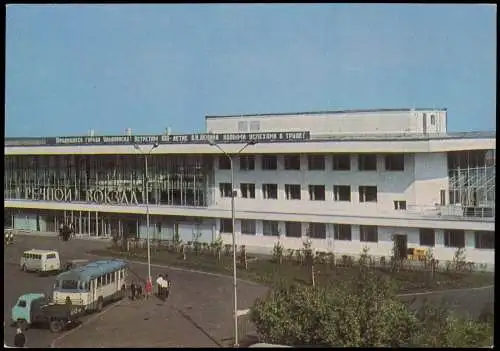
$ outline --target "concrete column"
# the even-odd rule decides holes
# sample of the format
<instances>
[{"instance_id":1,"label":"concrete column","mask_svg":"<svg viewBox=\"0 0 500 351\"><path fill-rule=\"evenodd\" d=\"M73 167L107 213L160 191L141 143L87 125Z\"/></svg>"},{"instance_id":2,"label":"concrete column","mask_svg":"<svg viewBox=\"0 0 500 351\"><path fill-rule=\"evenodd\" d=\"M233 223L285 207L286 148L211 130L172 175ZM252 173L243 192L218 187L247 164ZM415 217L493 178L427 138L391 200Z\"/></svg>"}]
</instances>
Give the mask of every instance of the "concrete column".
<instances>
[{"instance_id":1,"label":"concrete column","mask_svg":"<svg viewBox=\"0 0 500 351\"><path fill-rule=\"evenodd\" d=\"M360 242L360 226L358 225L351 225L351 241L355 241Z\"/></svg>"},{"instance_id":2,"label":"concrete column","mask_svg":"<svg viewBox=\"0 0 500 351\"><path fill-rule=\"evenodd\" d=\"M96 211L95 214L95 223L96 232L95 234L97 238L99 235L99 228L98 215L98 211Z\"/></svg>"}]
</instances>

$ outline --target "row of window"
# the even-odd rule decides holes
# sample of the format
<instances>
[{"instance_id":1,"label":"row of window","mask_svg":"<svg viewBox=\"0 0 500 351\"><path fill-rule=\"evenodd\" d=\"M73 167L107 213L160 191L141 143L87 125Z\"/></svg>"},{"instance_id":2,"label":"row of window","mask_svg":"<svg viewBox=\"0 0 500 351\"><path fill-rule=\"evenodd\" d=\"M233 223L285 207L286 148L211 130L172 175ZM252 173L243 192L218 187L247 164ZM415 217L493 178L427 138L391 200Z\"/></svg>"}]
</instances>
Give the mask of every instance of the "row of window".
<instances>
[{"instance_id":1,"label":"row of window","mask_svg":"<svg viewBox=\"0 0 500 351\"><path fill-rule=\"evenodd\" d=\"M116 272L104 274L96 279L97 283L97 288L110 284L115 282L115 273L118 277L119 275L119 279L123 279L124 277L124 271L121 270Z\"/></svg>"},{"instance_id":2,"label":"row of window","mask_svg":"<svg viewBox=\"0 0 500 351\"><path fill-rule=\"evenodd\" d=\"M404 161L404 154L390 154L385 156L385 171L404 171L405 162ZM377 171L377 154L360 154L358 157L358 170L363 171ZM332 169L338 171L347 171L351 170L351 155L347 154L332 155ZM326 155L307 155L307 164L308 170L314 171L325 170L326 166ZM283 166L284 170L301 170L301 155L283 155L284 162ZM261 170L278 170L278 155L261 155ZM248 171L249 170L255 170L255 155L242 155L240 158L240 170ZM226 170L231 169L231 161L225 156L219 156L218 162L219 164L219 169Z\"/></svg>"},{"instance_id":3,"label":"row of window","mask_svg":"<svg viewBox=\"0 0 500 351\"><path fill-rule=\"evenodd\" d=\"M23 258L31 260L40 260L42 259L42 255L40 254L27 253L23 253ZM48 253L50 254L46 254L46 259L54 259L56 258L56 254L54 253Z\"/></svg>"},{"instance_id":4,"label":"row of window","mask_svg":"<svg viewBox=\"0 0 500 351\"><path fill-rule=\"evenodd\" d=\"M461 248L465 247L465 235L464 231L458 230L444 230L444 247ZM482 249L494 249L494 232L479 231L475 233L475 248ZM352 241L352 226L349 224L333 224L334 231L333 240ZM309 237L315 239L327 239L326 223L308 223L306 232ZM360 225L360 242L378 242L378 227L369 225ZM285 222L285 231L284 236L292 238L299 238L303 236L301 222ZM435 247L435 231L432 229L419 229L420 246L424 246ZM279 221L263 221L262 235L267 236L280 236ZM241 220L241 234L246 235L256 235L256 220ZM231 219L220 219L220 233L232 233L233 229Z\"/></svg>"},{"instance_id":5,"label":"row of window","mask_svg":"<svg viewBox=\"0 0 500 351\"><path fill-rule=\"evenodd\" d=\"M377 202L377 197L378 191L377 186L368 186L364 185L358 187L359 202ZM333 188L333 201L351 202L351 186L347 185L335 185ZM326 185L308 185L309 200L314 201L326 201ZM285 184L285 196L287 200L302 200L301 190L302 188L300 184ZM278 184L262 184L262 194L264 199L278 199ZM252 183L240 183L240 192L242 198L255 199L256 195L256 186ZM232 188L231 183L219 183L220 197L232 197ZM394 201L394 205L395 209L406 210L406 201Z\"/></svg>"}]
</instances>

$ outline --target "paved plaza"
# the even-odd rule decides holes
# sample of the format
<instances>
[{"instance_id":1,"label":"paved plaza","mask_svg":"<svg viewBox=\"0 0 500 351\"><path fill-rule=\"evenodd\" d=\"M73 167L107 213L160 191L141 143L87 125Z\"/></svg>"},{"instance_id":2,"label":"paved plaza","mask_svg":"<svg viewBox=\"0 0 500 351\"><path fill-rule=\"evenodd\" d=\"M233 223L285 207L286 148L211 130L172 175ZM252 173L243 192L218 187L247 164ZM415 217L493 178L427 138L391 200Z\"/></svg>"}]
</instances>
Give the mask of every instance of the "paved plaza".
<instances>
[{"instance_id":1,"label":"paved plaza","mask_svg":"<svg viewBox=\"0 0 500 351\"><path fill-rule=\"evenodd\" d=\"M57 337L54 347L145 347L149 346L164 347L174 346L211 347L225 346L231 344L233 335L232 302L232 282L231 277L213 275L162 267L153 266L151 274L168 273L173 283L173 290L168 302L162 303L156 299L148 301L132 301L126 300L111 306L102 314L85 317L82 325L62 338L45 330L28 329L27 334L29 347L49 347ZM10 321L10 310L19 295L30 292L50 292L55 278L20 272L18 264L20 255L24 250L32 248L55 249L60 251L63 262L72 259L97 259L85 252L109 244L88 240L74 240L64 243L53 237L18 236L15 245L5 248L4 269L5 282L4 289L4 321ZM266 288L252 283L240 282L238 290L239 308L245 309L250 307L255 298L265 293ZM147 265L131 263L131 278L135 274L144 279L147 275ZM7 327L5 336L8 343L14 338L15 328Z\"/></svg>"}]
</instances>

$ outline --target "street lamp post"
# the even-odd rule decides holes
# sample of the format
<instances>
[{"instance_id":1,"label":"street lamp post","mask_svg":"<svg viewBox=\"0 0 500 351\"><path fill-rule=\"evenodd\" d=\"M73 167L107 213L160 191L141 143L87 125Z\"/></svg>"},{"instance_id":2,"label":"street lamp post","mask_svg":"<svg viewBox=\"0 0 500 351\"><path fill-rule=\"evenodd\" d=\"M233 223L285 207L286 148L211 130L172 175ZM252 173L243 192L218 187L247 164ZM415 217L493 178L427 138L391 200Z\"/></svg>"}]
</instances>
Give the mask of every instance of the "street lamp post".
<instances>
[{"instance_id":1,"label":"street lamp post","mask_svg":"<svg viewBox=\"0 0 500 351\"><path fill-rule=\"evenodd\" d=\"M149 201L149 189L148 166L148 157L154 149L160 145L158 143L154 143L148 153L143 152L139 145L134 144L134 148L142 153L144 155L145 177L144 175L145 181L145 193L146 215L146 234L147 248L148 270L148 282L152 283L151 272L151 261L150 238L149 234L150 230L150 224Z\"/></svg>"},{"instance_id":2,"label":"street lamp post","mask_svg":"<svg viewBox=\"0 0 500 351\"><path fill-rule=\"evenodd\" d=\"M235 347L239 346L238 330L237 299L237 268L236 261L237 263L236 254L237 256L236 249L237 249L236 244L235 221L235 190L234 192L235 171L233 163L233 159L232 155L228 154L223 148L214 141L210 141L209 144L215 147L221 151L230 161L231 173L231 205L232 227L232 235L233 257L233 286L234 314L234 327ZM251 145L255 145L257 141L250 141L245 145L237 152L233 155L238 155L246 148Z\"/></svg>"}]
</instances>

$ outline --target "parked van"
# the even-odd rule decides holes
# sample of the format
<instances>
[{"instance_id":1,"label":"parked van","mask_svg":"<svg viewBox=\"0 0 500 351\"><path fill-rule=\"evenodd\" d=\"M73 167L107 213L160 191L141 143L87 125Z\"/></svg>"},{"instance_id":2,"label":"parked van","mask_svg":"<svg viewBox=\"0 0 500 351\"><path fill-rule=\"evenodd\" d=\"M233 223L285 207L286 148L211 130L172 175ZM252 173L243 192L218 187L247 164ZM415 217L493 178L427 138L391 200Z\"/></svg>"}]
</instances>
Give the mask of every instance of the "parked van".
<instances>
[{"instance_id":1,"label":"parked van","mask_svg":"<svg viewBox=\"0 0 500 351\"><path fill-rule=\"evenodd\" d=\"M59 253L56 251L48 250L44 250L30 249L32 250L25 251L22 256L20 262L20 266L21 270L27 272L32 271L44 273L47 272L59 272L61 268Z\"/></svg>"}]
</instances>

